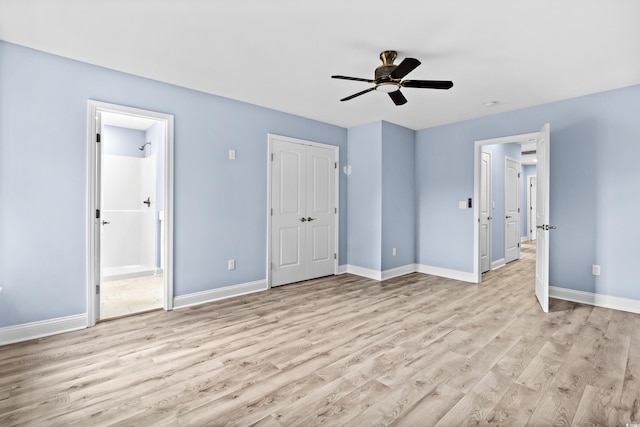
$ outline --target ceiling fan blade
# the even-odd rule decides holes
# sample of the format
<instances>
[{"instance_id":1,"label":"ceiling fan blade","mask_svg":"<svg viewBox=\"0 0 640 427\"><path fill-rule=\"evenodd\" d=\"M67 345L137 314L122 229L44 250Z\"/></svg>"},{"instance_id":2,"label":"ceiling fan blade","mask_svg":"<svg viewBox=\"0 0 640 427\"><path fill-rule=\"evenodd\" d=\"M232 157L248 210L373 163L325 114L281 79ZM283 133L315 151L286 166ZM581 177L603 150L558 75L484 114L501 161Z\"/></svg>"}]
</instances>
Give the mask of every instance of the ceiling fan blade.
<instances>
[{"instance_id":1,"label":"ceiling fan blade","mask_svg":"<svg viewBox=\"0 0 640 427\"><path fill-rule=\"evenodd\" d=\"M452 81L423 80L405 80L400 83L402 87L420 88L437 89L449 89L454 86Z\"/></svg>"},{"instance_id":2,"label":"ceiling fan blade","mask_svg":"<svg viewBox=\"0 0 640 427\"><path fill-rule=\"evenodd\" d=\"M371 91L375 90L375 87L372 87L367 89L352 95L342 99L339 101L346 101L354 98L364 94Z\"/></svg>"},{"instance_id":3,"label":"ceiling fan blade","mask_svg":"<svg viewBox=\"0 0 640 427\"><path fill-rule=\"evenodd\" d=\"M349 80L356 81L361 81L371 83L375 83L375 81L373 80L368 79L360 78L345 76L337 75L333 75L332 78L339 79Z\"/></svg>"},{"instance_id":4,"label":"ceiling fan blade","mask_svg":"<svg viewBox=\"0 0 640 427\"><path fill-rule=\"evenodd\" d=\"M388 93L390 97L396 105L402 105L406 103L407 103L407 99L404 96L399 90L396 91Z\"/></svg>"},{"instance_id":5,"label":"ceiling fan blade","mask_svg":"<svg viewBox=\"0 0 640 427\"><path fill-rule=\"evenodd\" d=\"M405 58L395 69L389 76L393 79L401 79L422 63L414 58Z\"/></svg>"}]
</instances>

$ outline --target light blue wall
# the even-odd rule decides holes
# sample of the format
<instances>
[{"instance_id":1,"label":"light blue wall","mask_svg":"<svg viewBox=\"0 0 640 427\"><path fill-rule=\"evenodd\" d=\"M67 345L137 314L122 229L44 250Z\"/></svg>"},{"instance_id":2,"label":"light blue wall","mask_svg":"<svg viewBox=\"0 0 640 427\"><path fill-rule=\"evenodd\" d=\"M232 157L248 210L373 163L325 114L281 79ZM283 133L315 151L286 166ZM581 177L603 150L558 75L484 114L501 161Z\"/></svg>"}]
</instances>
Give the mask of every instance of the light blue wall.
<instances>
[{"instance_id":1,"label":"light blue wall","mask_svg":"<svg viewBox=\"0 0 640 427\"><path fill-rule=\"evenodd\" d=\"M102 141L104 145L104 150L103 154L110 155L117 155L130 157L145 158L145 153L137 148L145 143L145 132L141 130L131 129L114 126L104 125L102 131Z\"/></svg>"},{"instance_id":2,"label":"light blue wall","mask_svg":"<svg viewBox=\"0 0 640 427\"><path fill-rule=\"evenodd\" d=\"M348 243L348 264L377 271L381 271L382 214L382 121L348 129L348 162L351 166L351 174L348 178L347 192L348 196L348 223L347 227Z\"/></svg>"},{"instance_id":3,"label":"light blue wall","mask_svg":"<svg viewBox=\"0 0 640 427\"><path fill-rule=\"evenodd\" d=\"M437 127L416 132L416 179L417 204L416 208L417 222L417 262L422 265L438 267L460 271L471 271L472 267L470 263L473 255L473 209L459 209L458 202L473 197L473 146L470 147L464 135L456 135L456 130L451 127ZM470 149L471 157L465 152Z\"/></svg>"},{"instance_id":4,"label":"light blue wall","mask_svg":"<svg viewBox=\"0 0 640 427\"><path fill-rule=\"evenodd\" d=\"M536 165L522 165L521 172L522 179L521 180L521 212L522 210L521 219L521 238L529 239L528 219L528 215L527 194L529 191L529 186L528 177L536 175Z\"/></svg>"},{"instance_id":5,"label":"light blue wall","mask_svg":"<svg viewBox=\"0 0 640 427\"><path fill-rule=\"evenodd\" d=\"M635 248L640 238L640 222L636 221L640 200L635 196L640 178L640 169L634 166L640 156L640 121L636 118L640 107L640 85L625 88L418 131L416 153L418 172L418 235L419 259L421 263L471 272L473 267L473 219L470 211L456 211L454 202L473 191L473 163L474 141L478 140L538 131L544 123L551 123L551 162L550 223L559 227L550 233L550 283L554 286L621 297L640 299L635 268L637 255ZM600 277L591 276L591 265L595 263L602 265L602 273Z\"/></svg>"},{"instance_id":6,"label":"light blue wall","mask_svg":"<svg viewBox=\"0 0 640 427\"><path fill-rule=\"evenodd\" d=\"M0 41L0 285L4 287L0 297L0 327L78 314L86 313L86 240L87 100L91 99L172 114L175 118L175 249L174 278L176 296L264 279L266 275L267 134L272 133L339 146L342 154L341 166L346 164L347 129L251 105L74 61ZM346 176L340 175L340 265L346 262ZM232 148L237 151L237 161L228 160L227 151ZM236 259L236 270L227 270L227 259Z\"/></svg>"},{"instance_id":7,"label":"light blue wall","mask_svg":"<svg viewBox=\"0 0 640 427\"><path fill-rule=\"evenodd\" d=\"M382 122L382 219L381 270L386 270L408 265L415 263L415 165L414 161L415 147L415 131L386 122ZM391 255L394 247L397 251L397 256Z\"/></svg>"},{"instance_id":8,"label":"light blue wall","mask_svg":"<svg viewBox=\"0 0 640 427\"><path fill-rule=\"evenodd\" d=\"M492 186L492 242L492 257L491 261L497 261L505 258L505 161L506 156L519 161L521 158L521 146L517 143L505 143L503 144L498 144L483 146L483 151L491 152Z\"/></svg>"}]
</instances>

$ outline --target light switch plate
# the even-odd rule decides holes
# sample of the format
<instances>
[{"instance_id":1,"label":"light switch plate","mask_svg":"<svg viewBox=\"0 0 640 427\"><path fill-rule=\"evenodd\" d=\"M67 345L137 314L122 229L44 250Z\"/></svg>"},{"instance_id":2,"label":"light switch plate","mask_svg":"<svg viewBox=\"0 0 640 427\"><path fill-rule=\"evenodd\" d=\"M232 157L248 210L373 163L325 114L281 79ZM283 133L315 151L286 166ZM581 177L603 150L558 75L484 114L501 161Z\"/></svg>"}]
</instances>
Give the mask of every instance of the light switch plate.
<instances>
[{"instance_id":1,"label":"light switch plate","mask_svg":"<svg viewBox=\"0 0 640 427\"><path fill-rule=\"evenodd\" d=\"M467 207L467 201L459 201L459 209L466 209Z\"/></svg>"},{"instance_id":2,"label":"light switch plate","mask_svg":"<svg viewBox=\"0 0 640 427\"><path fill-rule=\"evenodd\" d=\"M236 154L235 150L231 149L228 152L229 159L234 160L235 160L236 156Z\"/></svg>"}]
</instances>

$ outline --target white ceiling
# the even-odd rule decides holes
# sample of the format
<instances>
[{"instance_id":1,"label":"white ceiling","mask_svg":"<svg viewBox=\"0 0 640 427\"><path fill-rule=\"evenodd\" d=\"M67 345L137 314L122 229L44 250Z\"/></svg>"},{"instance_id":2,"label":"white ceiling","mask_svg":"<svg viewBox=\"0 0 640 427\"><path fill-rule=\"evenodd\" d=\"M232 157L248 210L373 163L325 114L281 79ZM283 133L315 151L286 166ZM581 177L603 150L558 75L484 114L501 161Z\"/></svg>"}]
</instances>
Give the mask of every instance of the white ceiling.
<instances>
[{"instance_id":1,"label":"white ceiling","mask_svg":"<svg viewBox=\"0 0 640 427\"><path fill-rule=\"evenodd\" d=\"M415 130L640 83L640 0L454 0L446 1L426 0L216 0L0 0L0 39L82 61L346 127L386 120ZM454 80L451 91L403 88L408 104L396 107L385 93L372 92L343 103L339 99L367 88L367 83L330 79L333 74L371 78L382 50L398 50L398 61L413 56L423 63L407 77L414 79ZM497 105L487 109L485 102L498 101Z\"/></svg>"}]
</instances>

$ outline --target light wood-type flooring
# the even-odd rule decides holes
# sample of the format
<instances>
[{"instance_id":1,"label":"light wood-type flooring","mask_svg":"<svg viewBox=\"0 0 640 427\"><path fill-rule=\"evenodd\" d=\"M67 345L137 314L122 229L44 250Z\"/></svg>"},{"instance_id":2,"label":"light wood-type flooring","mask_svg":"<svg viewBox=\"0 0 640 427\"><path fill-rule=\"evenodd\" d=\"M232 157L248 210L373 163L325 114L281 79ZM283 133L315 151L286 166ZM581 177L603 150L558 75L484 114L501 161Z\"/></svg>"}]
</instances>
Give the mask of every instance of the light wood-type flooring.
<instances>
[{"instance_id":1,"label":"light wood-type flooring","mask_svg":"<svg viewBox=\"0 0 640 427\"><path fill-rule=\"evenodd\" d=\"M86 330L0 347L0 426L91 426L114 425L149 426L287 426L344 425L348 426L577 425L622 426L640 421L640 315L551 299L549 314L542 313L534 296L532 249L524 247L525 258L486 274L479 286L415 273L381 283L347 274L276 288L271 290L170 312L157 311L105 322Z\"/></svg>"},{"instance_id":2,"label":"light wood-type flooring","mask_svg":"<svg viewBox=\"0 0 640 427\"><path fill-rule=\"evenodd\" d=\"M123 316L155 309L163 307L163 291L164 287L162 275L150 275L110 281L103 281L101 289L101 303L100 318L105 319Z\"/></svg>"}]
</instances>

